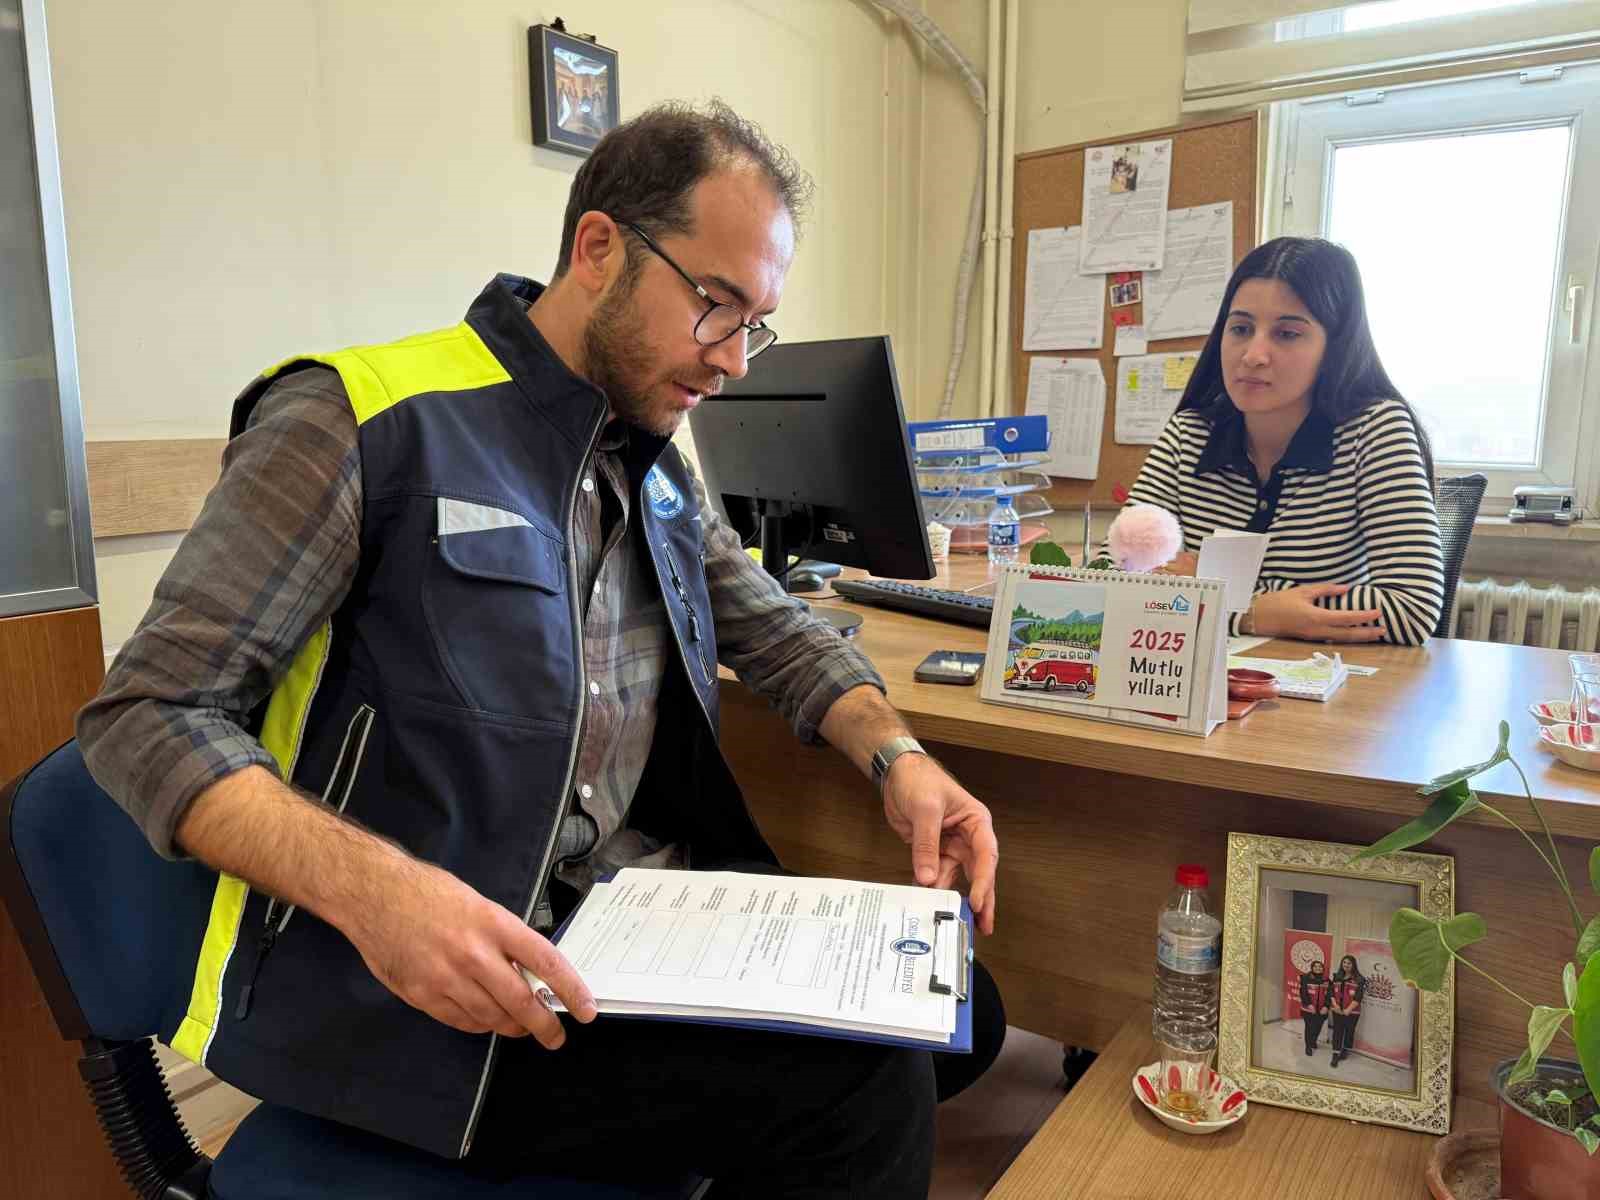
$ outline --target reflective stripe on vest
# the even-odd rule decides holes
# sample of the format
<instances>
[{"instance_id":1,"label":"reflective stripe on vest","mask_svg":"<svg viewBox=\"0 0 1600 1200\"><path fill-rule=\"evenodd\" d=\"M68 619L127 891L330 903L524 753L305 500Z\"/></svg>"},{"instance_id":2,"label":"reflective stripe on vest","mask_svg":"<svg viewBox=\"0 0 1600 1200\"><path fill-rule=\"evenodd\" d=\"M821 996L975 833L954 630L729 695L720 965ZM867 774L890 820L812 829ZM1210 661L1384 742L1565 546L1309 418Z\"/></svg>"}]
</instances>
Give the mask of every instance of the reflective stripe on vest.
<instances>
[{"instance_id":1,"label":"reflective stripe on vest","mask_svg":"<svg viewBox=\"0 0 1600 1200\"><path fill-rule=\"evenodd\" d=\"M398 403L424 393L471 390L509 381L510 375L476 333L464 321L448 329L415 335L387 344L352 348L325 355L305 355L287 359L262 373L269 379L291 363L313 361L336 369L340 375L359 426ZM170 1045L186 1058L203 1065L220 1022L223 978L236 944L249 889L244 881L223 872L219 877L196 968L188 1009ZM259 740L276 761L283 781L292 780L309 714L331 646L331 619L316 630L297 654L289 670L270 697Z\"/></svg>"}]
</instances>

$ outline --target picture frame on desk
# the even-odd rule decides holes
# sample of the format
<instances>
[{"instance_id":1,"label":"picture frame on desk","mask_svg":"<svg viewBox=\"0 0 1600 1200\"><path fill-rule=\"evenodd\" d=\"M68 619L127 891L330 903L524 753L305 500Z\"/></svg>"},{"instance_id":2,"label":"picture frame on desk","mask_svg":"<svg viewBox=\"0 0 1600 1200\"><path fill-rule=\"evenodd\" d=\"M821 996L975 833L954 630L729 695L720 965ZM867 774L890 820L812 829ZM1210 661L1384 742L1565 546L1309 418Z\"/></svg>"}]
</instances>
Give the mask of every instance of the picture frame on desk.
<instances>
[{"instance_id":1,"label":"picture frame on desk","mask_svg":"<svg viewBox=\"0 0 1600 1200\"><path fill-rule=\"evenodd\" d=\"M1252 1101L1439 1134L1450 1127L1455 988L1453 962L1438 992L1422 992L1402 979L1387 940L1394 911L1411 907L1432 921L1454 916L1454 860L1447 856L1411 852L1351 863L1360 846L1230 832L1222 959L1218 1071L1238 1082Z\"/></svg>"}]
</instances>

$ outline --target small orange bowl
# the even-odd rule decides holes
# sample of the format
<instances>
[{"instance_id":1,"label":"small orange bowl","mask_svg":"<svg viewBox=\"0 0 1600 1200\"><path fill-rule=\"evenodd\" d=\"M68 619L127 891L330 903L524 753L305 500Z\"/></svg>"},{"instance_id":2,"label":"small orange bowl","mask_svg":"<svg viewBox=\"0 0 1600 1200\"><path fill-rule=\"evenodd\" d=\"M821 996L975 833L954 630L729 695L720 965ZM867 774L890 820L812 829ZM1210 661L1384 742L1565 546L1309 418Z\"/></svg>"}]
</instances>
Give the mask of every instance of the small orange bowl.
<instances>
[{"instance_id":1,"label":"small orange bowl","mask_svg":"<svg viewBox=\"0 0 1600 1200\"><path fill-rule=\"evenodd\" d=\"M1254 669L1240 668L1228 669L1228 694L1231 699L1248 700L1275 699L1279 694L1279 687L1275 676L1268 672Z\"/></svg>"}]
</instances>

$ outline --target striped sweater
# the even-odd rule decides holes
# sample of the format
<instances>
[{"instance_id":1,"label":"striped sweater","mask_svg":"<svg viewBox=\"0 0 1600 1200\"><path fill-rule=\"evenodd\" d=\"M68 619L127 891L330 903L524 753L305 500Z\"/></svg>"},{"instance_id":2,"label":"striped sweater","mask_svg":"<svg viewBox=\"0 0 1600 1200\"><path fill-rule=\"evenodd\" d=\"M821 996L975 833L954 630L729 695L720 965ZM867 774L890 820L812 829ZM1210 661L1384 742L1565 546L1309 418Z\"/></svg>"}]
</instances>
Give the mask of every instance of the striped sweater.
<instances>
[{"instance_id":1,"label":"striped sweater","mask_svg":"<svg viewBox=\"0 0 1600 1200\"><path fill-rule=\"evenodd\" d=\"M1415 427L1406 409L1397 401L1384 399L1336 427L1314 410L1303 423L1268 480L1260 484L1246 454L1243 420L1236 412L1213 423L1193 409L1175 413L1148 454L1127 502L1156 504L1176 514L1183 529L1185 550L1198 552L1202 537L1216 530L1258 530L1271 536L1256 592L1314 583L1356 584L1347 594L1319 601L1325 607L1343 610L1380 610L1387 643L1423 644L1435 628L1444 604L1444 573L1438 518Z\"/></svg>"}]
</instances>

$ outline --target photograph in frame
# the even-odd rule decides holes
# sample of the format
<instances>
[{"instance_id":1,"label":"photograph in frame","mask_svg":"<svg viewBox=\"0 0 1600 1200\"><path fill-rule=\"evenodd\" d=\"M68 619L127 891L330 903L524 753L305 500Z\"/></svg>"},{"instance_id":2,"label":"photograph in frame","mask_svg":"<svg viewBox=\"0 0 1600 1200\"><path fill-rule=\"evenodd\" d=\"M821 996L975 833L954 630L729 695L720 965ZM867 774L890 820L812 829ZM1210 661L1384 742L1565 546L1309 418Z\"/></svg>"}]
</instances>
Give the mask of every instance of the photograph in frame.
<instances>
[{"instance_id":1,"label":"photograph in frame","mask_svg":"<svg viewBox=\"0 0 1600 1200\"><path fill-rule=\"evenodd\" d=\"M542 24L529 27L530 80L533 138L534 145L586 157L604 135L620 123L619 67L617 51Z\"/></svg>"},{"instance_id":2,"label":"photograph in frame","mask_svg":"<svg viewBox=\"0 0 1600 1200\"><path fill-rule=\"evenodd\" d=\"M1350 863L1360 846L1230 833L1223 957L1219 1070L1239 1082L1254 1101L1443 1134L1449 1129L1454 989L1453 972L1438 993L1423 993L1402 980L1387 937L1394 912L1407 907L1439 920L1454 916L1453 860L1447 856L1409 853Z\"/></svg>"}]
</instances>

